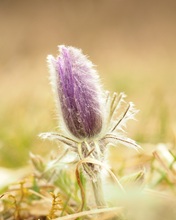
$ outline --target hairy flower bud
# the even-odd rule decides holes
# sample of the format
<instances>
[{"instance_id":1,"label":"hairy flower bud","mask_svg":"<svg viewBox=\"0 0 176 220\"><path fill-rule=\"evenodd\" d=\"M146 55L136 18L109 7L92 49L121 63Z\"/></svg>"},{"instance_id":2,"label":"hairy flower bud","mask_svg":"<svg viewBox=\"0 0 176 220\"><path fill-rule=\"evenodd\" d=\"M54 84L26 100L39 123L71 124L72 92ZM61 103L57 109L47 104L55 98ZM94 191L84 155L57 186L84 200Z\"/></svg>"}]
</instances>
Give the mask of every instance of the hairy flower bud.
<instances>
[{"instance_id":1,"label":"hairy flower bud","mask_svg":"<svg viewBox=\"0 0 176 220\"><path fill-rule=\"evenodd\" d=\"M54 90L56 94L57 103L59 107L62 121L66 128L71 134L77 138L81 139L94 137L99 134L102 128L103 119L102 114L102 107L101 86L99 82L99 78L97 73L93 66L92 62L89 61L86 56L84 56L80 50L73 47L67 47L63 45L59 47L59 56L55 58L49 54L48 59L51 75L51 82Z\"/></svg>"}]
</instances>

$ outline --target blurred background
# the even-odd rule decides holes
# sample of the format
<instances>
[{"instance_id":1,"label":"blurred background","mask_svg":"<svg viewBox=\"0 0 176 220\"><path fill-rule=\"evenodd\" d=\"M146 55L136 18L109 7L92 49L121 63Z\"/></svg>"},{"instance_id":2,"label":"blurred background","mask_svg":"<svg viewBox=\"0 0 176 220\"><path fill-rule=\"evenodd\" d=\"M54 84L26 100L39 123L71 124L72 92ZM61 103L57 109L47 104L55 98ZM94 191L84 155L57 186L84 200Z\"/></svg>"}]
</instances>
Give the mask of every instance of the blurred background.
<instances>
[{"instance_id":1,"label":"blurred background","mask_svg":"<svg viewBox=\"0 0 176 220\"><path fill-rule=\"evenodd\" d=\"M118 92L126 92L128 101L133 101L140 112L137 116L137 122L131 122L128 127L129 136L142 143L174 142L176 130L176 44L176 0L149 0L145 1L137 0L53 0L49 1L39 0L22 1L0 0L0 166L11 167L18 167L27 164L29 159L29 151L41 154L47 154L56 144L41 141L37 136L40 132L57 130L57 121L55 113L55 107L51 90L48 79L48 71L46 60L48 54L57 55L57 45L62 44L75 46L82 49L84 53L88 54L93 63L96 64L105 89Z\"/></svg>"}]
</instances>

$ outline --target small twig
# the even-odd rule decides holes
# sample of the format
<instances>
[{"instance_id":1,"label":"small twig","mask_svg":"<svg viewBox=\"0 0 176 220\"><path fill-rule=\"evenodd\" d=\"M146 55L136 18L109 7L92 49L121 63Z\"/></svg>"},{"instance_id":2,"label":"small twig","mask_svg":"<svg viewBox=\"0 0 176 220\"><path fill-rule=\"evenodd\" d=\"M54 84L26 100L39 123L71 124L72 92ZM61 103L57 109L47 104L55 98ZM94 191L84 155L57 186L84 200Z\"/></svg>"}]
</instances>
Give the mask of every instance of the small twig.
<instances>
[{"instance_id":1,"label":"small twig","mask_svg":"<svg viewBox=\"0 0 176 220\"><path fill-rule=\"evenodd\" d=\"M30 189L27 190L30 192L30 193L35 195L43 199L49 203L52 204L52 200L35 191Z\"/></svg>"},{"instance_id":2,"label":"small twig","mask_svg":"<svg viewBox=\"0 0 176 220\"><path fill-rule=\"evenodd\" d=\"M116 124L111 131L112 133L122 121L126 116L131 106L130 102L127 108L122 116Z\"/></svg>"},{"instance_id":3,"label":"small twig","mask_svg":"<svg viewBox=\"0 0 176 220\"><path fill-rule=\"evenodd\" d=\"M168 169L170 168L166 166L164 162L163 162L161 158L156 151L154 152L153 153L154 156L163 167L167 172L168 173L168 177L169 175L170 177L175 184L176 179L174 175L170 169Z\"/></svg>"},{"instance_id":4,"label":"small twig","mask_svg":"<svg viewBox=\"0 0 176 220\"><path fill-rule=\"evenodd\" d=\"M70 214L70 215L57 218L53 219L54 220L70 220L77 219L79 217L84 217L82 216L97 214L111 212L116 212L116 215L121 213L121 212L123 209L123 207L113 207L111 208L95 209L93 210L85 211L73 214Z\"/></svg>"},{"instance_id":5,"label":"small twig","mask_svg":"<svg viewBox=\"0 0 176 220\"><path fill-rule=\"evenodd\" d=\"M120 137L110 134L108 134L103 138L102 139L102 140L111 139L117 140L119 142L125 143L130 145L133 146L134 149L136 150L141 149L141 147L131 139L130 138Z\"/></svg>"},{"instance_id":6,"label":"small twig","mask_svg":"<svg viewBox=\"0 0 176 220\"><path fill-rule=\"evenodd\" d=\"M93 154L92 153L95 149L95 147L91 149L86 156L87 157L91 155L89 154Z\"/></svg>"},{"instance_id":7,"label":"small twig","mask_svg":"<svg viewBox=\"0 0 176 220\"><path fill-rule=\"evenodd\" d=\"M82 211L84 207L85 203L85 195L84 188L81 182L80 174L79 173L79 169L77 165L76 172L75 170L76 174L77 182L80 188L81 192L82 203L81 206L80 210Z\"/></svg>"},{"instance_id":8,"label":"small twig","mask_svg":"<svg viewBox=\"0 0 176 220\"><path fill-rule=\"evenodd\" d=\"M115 99L112 100L111 107L111 118L112 118L117 108L118 110L121 105L124 98L126 97L124 93L120 93L117 98L117 94L115 93L112 95L115 96Z\"/></svg>"},{"instance_id":9,"label":"small twig","mask_svg":"<svg viewBox=\"0 0 176 220\"><path fill-rule=\"evenodd\" d=\"M0 195L0 200L3 196L4 197L5 194L1 194L3 195Z\"/></svg>"}]
</instances>

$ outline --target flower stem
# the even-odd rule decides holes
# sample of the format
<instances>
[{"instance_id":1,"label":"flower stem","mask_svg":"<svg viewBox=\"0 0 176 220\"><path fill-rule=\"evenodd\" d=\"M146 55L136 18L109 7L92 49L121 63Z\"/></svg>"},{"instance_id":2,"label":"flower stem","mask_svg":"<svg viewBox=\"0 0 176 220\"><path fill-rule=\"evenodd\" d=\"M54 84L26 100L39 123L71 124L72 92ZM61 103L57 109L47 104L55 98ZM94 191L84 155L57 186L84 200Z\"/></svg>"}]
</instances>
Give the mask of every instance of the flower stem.
<instances>
[{"instance_id":1,"label":"flower stem","mask_svg":"<svg viewBox=\"0 0 176 220\"><path fill-rule=\"evenodd\" d=\"M100 175L97 175L97 177L96 181L92 181L93 190L94 194L95 200L97 207L105 207L106 205L104 198L102 186L102 182L101 177Z\"/></svg>"}]
</instances>

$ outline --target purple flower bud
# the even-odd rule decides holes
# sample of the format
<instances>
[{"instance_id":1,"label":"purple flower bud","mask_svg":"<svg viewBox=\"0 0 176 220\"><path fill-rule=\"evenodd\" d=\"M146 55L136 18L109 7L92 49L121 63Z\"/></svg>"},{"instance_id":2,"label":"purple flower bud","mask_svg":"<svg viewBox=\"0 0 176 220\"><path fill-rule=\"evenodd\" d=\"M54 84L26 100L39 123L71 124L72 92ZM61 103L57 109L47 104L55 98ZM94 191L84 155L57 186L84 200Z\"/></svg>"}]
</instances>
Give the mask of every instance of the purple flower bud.
<instances>
[{"instance_id":1,"label":"purple flower bud","mask_svg":"<svg viewBox=\"0 0 176 220\"><path fill-rule=\"evenodd\" d=\"M57 102L62 116L62 120L65 126L70 133L76 137L80 139L89 138L93 137L99 134L102 128L102 99L101 86L99 82L99 77L91 62L83 55L81 51L73 47L68 47L61 45L59 48L60 55L55 58L49 54L48 58L51 75L51 82L56 94Z\"/></svg>"}]
</instances>

